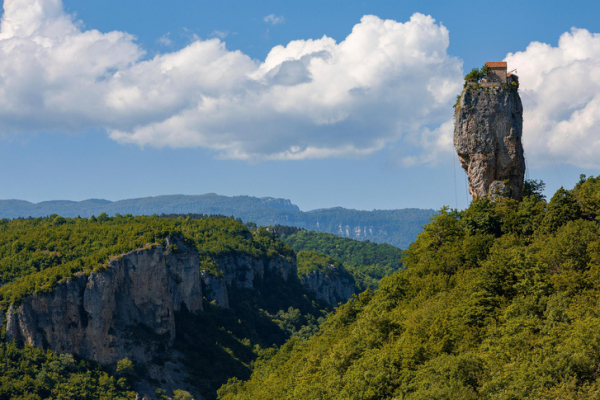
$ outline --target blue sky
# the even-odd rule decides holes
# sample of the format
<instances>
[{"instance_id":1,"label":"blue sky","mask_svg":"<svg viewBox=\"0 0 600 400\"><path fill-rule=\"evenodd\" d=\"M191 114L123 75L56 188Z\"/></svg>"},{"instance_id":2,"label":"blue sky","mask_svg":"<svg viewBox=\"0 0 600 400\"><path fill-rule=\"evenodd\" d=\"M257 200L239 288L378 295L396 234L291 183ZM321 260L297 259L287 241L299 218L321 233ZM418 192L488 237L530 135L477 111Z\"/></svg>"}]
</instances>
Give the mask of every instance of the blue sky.
<instances>
[{"instance_id":1,"label":"blue sky","mask_svg":"<svg viewBox=\"0 0 600 400\"><path fill-rule=\"evenodd\" d=\"M174 0L168 1L119 1L43 0L10 0L5 6L0 43L0 147L0 199L42 200L104 198L112 200L177 193L267 196L289 198L304 210L337 206L366 209L465 207L469 202L464 175L451 148L451 107L464 73L491 60L505 60L518 69L526 111L524 138L530 178L545 180L549 195L562 185L572 187L581 173L597 176L600 157L597 129L600 125L600 85L587 79L600 69L599 5L595 2L528 2L516 4L429 1L334 1L274 2ZM390 59L378 57L375 47L385 48Z\"/></svg>"}]
</instances>

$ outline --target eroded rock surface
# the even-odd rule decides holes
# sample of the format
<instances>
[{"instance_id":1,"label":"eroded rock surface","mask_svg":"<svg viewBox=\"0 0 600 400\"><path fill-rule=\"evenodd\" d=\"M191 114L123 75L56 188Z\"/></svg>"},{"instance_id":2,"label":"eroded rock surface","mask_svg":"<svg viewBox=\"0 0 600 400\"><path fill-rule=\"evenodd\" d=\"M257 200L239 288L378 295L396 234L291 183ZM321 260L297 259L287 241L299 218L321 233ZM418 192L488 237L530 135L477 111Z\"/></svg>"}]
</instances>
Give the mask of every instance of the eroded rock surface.
<instances>
[{"instance_id":1,"label":"eroded rock surface","mask_svg":"<svg viewBox=\"0 0 600 400\"><path fill-rule=\"evenodd\" d=\"M176 333L186 336L185 330L180 327L181 332L176 332L176 313L180 312L177 319L179 324L182 317L192 316L187 313L203 312L203 296L225 308L229 307L229 294L236 290L259 290L274 281L297 279L296 255L283 256L273 252L261 257L253 257L244 253L233 252L229 255L212 259L220 270L217 276L200 269L199 255L195 245L187 243L183 237L176 236L165 239L165 246L152 245L112 258L104 271L77 274L72 278L59 283L52 291L28 296L18 306L11 306L6 313L0 312L0 328L6 320L6 339L61 353L71 353L112 367L126 357L144 369L144 378L135 384L135 390L145 398L152 398L158 381L164 390L188 388L187 374L181 360L185 356L174 347Z\"/></svg>"},{"instance_id":2,"label":"eroded rock surface","mask_svg":"<svg viewBox=\"0 0 600 400\"><path fill-rule=\"evenodd\" d=\"M274 276L280 276L285 282L289 281L290 277L297 275L297 267L295 257L287 257L277 254L264 258L258 258L252 257L246 254L234 254L218 258L214 260L221 272L219 278L205 270L201 270L201 277L203 288L203 295L210 301L214 301L220 306L225 308L229 307L228 293L231 288L242 289L256 289L258 283L264 281L265 277L265 273L270 273Z\"/></svg>"},{"instance_id":3,"label":"eroded rock surface","mask_svg":"<svg viewBox=\"0 0 600 400\"><path fill-rule=\"evenodd\" d=\"M316 298L329 302L331 304L336 305L341 302L344 303L350 299L355 292L355 283L353 278L338 267L331 265L329 273L317 270L305 274L301 276L301 282L306 288L314 293Z\"/></svg>"},{"instance_id":4,"label":"eroded rock surface","mask_svg":"<svg viewBox=\"0 0 600 400\"><path fill-rule=\"evenodd\" d=\"M194 313L202 310L202 297L198 254L195 248L189 248L184 242L177 239L169 239L166 246L176 243L178 250L174 252L167 251L161 246L136 250L109 260L107 271L78 274L70 280L58 284L52 292L28 296L20 306L10 308L7 314L6 338L28 343L38 348L51 349L59 353L72 353L105 364L114 364L126 357L137 363L148 363L157 354L163 352L172 345L175 335L175 325L174 312L184 306Z\"/></svg>"},{"instance_id":5,"label":"eroded rock surface","mask_svg":"<svg viewBox=\"0 0 600 400\"><path fill-rule=\"evenodd\" d=\"M463 91L455 117L454 143L462 168L467 172L469 183L469 190L473 198L509 196L521 201L525 170L525 161L522 143L523 107L517 90L518 78L512 74L505 84L489 87L480 87L476 84L470 82Z\"/></svg>"},{"instance_id":6,"label":"eroded rock surface","mask_svg":"<svg viewBox=\"0 0 600 400\"><path fill-rule=\"evenodd\" d=\"M214 301L218 306L225 308L229 308L229 299L227 287L224 279L211 274L207 270L202 270L201 275L203 295L210 301Z\"/></svg>"}]
</instances>

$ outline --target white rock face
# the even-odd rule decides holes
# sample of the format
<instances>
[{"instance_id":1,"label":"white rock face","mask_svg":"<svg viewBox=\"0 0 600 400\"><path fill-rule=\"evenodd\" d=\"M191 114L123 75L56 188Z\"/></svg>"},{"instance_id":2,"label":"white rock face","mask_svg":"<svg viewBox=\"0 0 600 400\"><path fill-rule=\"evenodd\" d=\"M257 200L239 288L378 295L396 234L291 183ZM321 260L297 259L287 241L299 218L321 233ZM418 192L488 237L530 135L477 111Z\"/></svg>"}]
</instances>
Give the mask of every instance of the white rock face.
<instances>
[{"instance_id":1,"label":"white rock face","mask_svg":"<svg viewBox=\"0 0 600 400\"><path fill-rule=\"evenodd\" d=\"M214 260L222 271L222 279L201 270L197 249L178 236L166 239L166 246L145 247L111 259L103 272L77 273L73 278L60 283L49 293L40 293L26 297L19 306L11 306L6 314L6 339L61 353L70 353L104 364L114 364L126 357L136 363L151 367L154 356L171 352L176 333L175 313L185 308L193 313L203 312L203 296L225 308L229 308L229 291L233 288L254 289L271 277L277 276L286 281L297 276L296 258L273 254L259 259L240 252ZM4 315L0 313L0 324L5 320ZM161 375L157 372L153 378L159 379Z\"/></svg>"}]
</instances>

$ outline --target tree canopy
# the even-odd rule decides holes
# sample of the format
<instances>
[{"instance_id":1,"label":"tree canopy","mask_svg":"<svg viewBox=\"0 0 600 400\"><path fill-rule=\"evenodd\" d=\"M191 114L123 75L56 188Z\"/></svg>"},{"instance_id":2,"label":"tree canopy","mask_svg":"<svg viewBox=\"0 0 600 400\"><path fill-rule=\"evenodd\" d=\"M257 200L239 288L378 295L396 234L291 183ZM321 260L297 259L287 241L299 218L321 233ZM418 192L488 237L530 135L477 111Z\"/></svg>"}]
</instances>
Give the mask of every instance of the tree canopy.
<instances>
[{"instance_id":1,"label":"tree canopy","mask_svg":"<svg viewBox=\"0 0 600 400\"><path fill-rule=\"evenodd\" d=\"M289 340L272 359L259 361L248 381L231 380L219 390L219 399L290 399L307 398L330 399L594 399L600 397L600 270L599 179L584 178L573 190L560 189L548 202L532 193L521 202L505 199L492 202L486 199L475 201L467 210L459 211L442 208L408 249L403 262L406 269L382 280L378 291L364 293L337 309L311 338Z\"/></svg>"}]
</instances>

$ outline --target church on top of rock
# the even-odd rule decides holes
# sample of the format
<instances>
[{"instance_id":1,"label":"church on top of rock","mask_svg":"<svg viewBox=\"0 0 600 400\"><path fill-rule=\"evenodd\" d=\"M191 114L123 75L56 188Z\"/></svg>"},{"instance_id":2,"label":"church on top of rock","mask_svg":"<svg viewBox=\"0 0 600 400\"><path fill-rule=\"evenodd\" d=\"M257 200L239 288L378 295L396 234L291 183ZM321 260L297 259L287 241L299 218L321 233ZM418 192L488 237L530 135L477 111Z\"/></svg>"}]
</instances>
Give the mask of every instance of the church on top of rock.
<instances>
[{"instance_id":1,"label":"church on top of rock","mask_svg":"<svg viewBox=\"0 0 600 400\"><path fill-rule=\"evenodd\" d=\"M474 198L489 197L493 199L500 197L510 197L521 201L525 170L524 152L522 147L523 109L518 90L518 77L507 73L507 62L487 62L483 71L475 69L465 77L465 85L455 107L454 144L461 166L467 174L469 183L469 191Z\"/></svg>"},{"instance_id":2,"label":"church on top of rock","mask_svg":"<svg viewBox=\"0 0 600 400\"><path fill-rule=\"evenodd\" d=\"M489 82L493 81L497 82L506 83L507 79L507 62L486 62L485 66L489 69L487 76L485 79Z\"/></svg>"}]
</instances>

